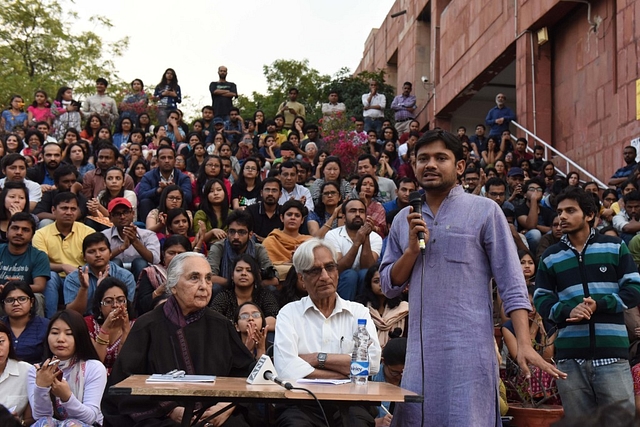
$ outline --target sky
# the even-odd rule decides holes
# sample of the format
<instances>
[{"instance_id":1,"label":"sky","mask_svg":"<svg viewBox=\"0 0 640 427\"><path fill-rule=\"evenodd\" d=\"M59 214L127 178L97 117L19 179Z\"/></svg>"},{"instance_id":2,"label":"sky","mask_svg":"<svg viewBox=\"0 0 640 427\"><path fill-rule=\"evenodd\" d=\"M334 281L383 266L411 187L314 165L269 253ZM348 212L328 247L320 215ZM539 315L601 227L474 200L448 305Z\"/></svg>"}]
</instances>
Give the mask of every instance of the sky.
<instances>
[{"instance_id":1,"label":"sky","mask_svg":"<svg viewBox=\"0 0 640 427\"><path fill-rule=\"evenodd\" d=\"M115 40L129 36L129 47L123 56L115 59L115 65L120 77L126 81L141 78L147 86L156 86L166 68L175 68L183 95L189 94L193 103L199 106L210 104L209 83L218 79L217 69L221 64L228 67L227 80L236 83L240 94L250 95L253 90L265 94L267 85L261 68L278 59L308 60L311 67L331 76L344 66L354 71L361 59L365 42L372 29L380 26L395 0L267 0L240 0L224 2L217 0L186 0L180 1L154 0L112 0L108 1L76 0L72 3L62 3L80 15L79 29L96 31L104 40ZM98 14L110 19L114 27L108 29L90 24L86 18Z\"/></svg>"}]
</instances>

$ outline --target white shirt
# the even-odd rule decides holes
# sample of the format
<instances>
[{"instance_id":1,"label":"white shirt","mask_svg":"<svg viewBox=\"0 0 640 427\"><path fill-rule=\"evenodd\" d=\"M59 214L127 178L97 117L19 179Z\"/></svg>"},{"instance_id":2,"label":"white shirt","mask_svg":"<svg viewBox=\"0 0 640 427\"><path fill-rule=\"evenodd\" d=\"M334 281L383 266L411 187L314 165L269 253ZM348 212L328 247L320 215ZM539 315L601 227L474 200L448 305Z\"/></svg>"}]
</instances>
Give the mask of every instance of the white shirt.
<instances>
[{"instance_id":1,"label":"white shirt","mask_svg":"<svg viewBox=\"0 0 640 427\"><path fill-rule=\"evenodd\" d=\"M301 201L303 195L306 199L304 205L310 211L314 211L314 205L311 194L309 189L302 185L296 184L292 191L288 192L283 186L281 196L279 200L279 205L283 205L289 200L293 197L296 200Z\"/></svg>"},{"instance_id":2,"label":"white shirt","mask_svg":"<svg viewBox=\"0 0 640 427\"><path fill-rule=\"evenodd\" d=\"M31 366L28 362L17 361L13 359L8 359L4 371L0 376L0 404L9 409L15 406L17 408L12 412L17 414L22 415L28 403L27 380L27 376Z\"/></svg>"},{"instance_id":3,"label":"white shirt","mask_svg":"<svg viewBox=\"0 0 640 427\"><path fill-rule=\"evenodd\" d=\"M346 111L346 107L344 103L338 103L334 104L328 103L323 103L322 106L322 112L324 116L328 116L330 117L334 116L338 113L340 113L344 114Z\"/></svg>"},{"instance_id":4,"label":"white shirt","mask_svg":"<svg viewBox=\"0 0 640 427\"><path fill-rule=\"evenodd\" d=\"M370 316L368 309L361 304L342 299L336 293L336 305L331 315L327 318L322 314L308 296L298 301L290 303L283 307L278 314L274 346L274 363L279 377L284 379L293 380L304 378L314 372L314 368L297 355L319 352L338 354L351 354L353 350L353 335L357 327L357 319L367 319L366 327L372 340L369 350L370 365L369 370L370 375L377 373L379 369L381 350L375 326Z\"/></svg>"},{"instance_id":5,"label":"white shirt","mask_svg":"<svg viewBox=\"0 0 640 427\"><path fill-rule=\"evenodd\" d=\"M367 101L370 93L366 94L362 95L362 102L364 107L368 107L374 105L380 106L381 108L380 110L376 109L371 109L363 110L363 117L376 118L384 118L384 111L386 104L386 99L383 94L377 93L372 98L370 103Z\"/></svg>"},{"instance_id":6,"label":"white shirt","mask_svg":"<svg viewBox=\"0 0 640 427\"><path fill-rule=\"evenodd\" d=\"M29 202L39 202L42 197L42 190L40 184L39 184L26 178L23 181L29 193ZM2 178L0 181L0 188L4 188L4 183L5 185L6 178Z\"/></svg>"},{"instance_id":7,"label":"white shirt","mask_svg":"<svg viewBox=\"0 0 640 427\"><path fill-rule=\"evenodd\" d=\"M325 240L333 245L337 252L338 252L343 256L350 250L354 243L347 233L346 226L342 226L328 231L325 236ZM372 231L369 236L369 240L372 252L380 256L382 245L382 237L374 231ZM358 250L356 257L352 266L353 269L358 270L360 269L360 260L362 249L362 245Z\"/></svg>"}]
</instances>

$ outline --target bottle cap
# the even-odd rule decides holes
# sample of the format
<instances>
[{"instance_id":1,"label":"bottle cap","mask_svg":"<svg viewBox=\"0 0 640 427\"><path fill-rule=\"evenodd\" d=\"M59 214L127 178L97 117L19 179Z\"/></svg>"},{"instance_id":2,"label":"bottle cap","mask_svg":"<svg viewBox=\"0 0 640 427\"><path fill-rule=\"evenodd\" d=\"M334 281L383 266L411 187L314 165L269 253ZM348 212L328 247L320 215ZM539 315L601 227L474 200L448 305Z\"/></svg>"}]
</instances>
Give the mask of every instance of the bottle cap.
<instances>
[{"instance_id":1,"label":"bottle cap","mask_svg":"<svg viewBox=\"0 0 640 427\"><path fill-rule=\"evenodd\" d=\"M359 327L361 325L366 325L366 319L358 319L358 323Z\"/></svg>"}]
</instances>

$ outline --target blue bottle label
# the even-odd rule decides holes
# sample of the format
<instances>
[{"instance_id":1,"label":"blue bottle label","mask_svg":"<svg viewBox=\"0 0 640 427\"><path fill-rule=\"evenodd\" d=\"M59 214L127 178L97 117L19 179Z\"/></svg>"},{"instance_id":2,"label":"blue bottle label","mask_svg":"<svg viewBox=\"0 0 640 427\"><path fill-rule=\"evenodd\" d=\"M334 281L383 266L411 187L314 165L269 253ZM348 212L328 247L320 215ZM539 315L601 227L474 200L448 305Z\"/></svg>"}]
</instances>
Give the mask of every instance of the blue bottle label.
<instances>
[{"instance_id":1,"label":"blue bottle label","mask_svg":"<svg viewBox=\"0 0 640 427\"><path fill-rule=\"evenodd\" d=\"M350 372L352 376L362 376L367 377L369 374L369 362L367 361L352 361L350 367Z\"/></svg>"}]
</instances>

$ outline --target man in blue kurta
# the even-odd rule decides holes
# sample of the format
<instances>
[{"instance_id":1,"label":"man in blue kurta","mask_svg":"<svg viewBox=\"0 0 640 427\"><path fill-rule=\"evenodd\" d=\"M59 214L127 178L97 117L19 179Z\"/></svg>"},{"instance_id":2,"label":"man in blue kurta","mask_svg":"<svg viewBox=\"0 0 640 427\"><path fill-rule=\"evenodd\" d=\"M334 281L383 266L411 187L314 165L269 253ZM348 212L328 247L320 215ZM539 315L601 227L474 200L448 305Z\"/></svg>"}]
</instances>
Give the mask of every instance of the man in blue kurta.
<instances>
[{"instance_id":1,"label":"man in blue kurta","mask_svg":"<svg viewBox=\"0 0 640 427\"><path fill-rule=\"evenodd\" d=\"M555 376L565 376L541 358L532 348L529 336L527 314L531 307L517 254L507 222L498 205L489 199L465 193L457 181L465 168L461 143L453 134L442 131L429 131L416 144L416 178L425 191L420 214L406 207L395 217L388 239L386 251L380 268L382 287L387 297L396 297L409 285L410 320L407 355L402 386L424 396L424 404L404 404L396 406L392 426L463 426L486 427L500 425L498 393L498 365L494 347L492 307L491 277L495 277L505 310L514 323L518 340L518 363L528 375L527 363L536 365ZM426 248L421 252L418 241L418 232L425 234Z\"/></svg>"}]
</instances>

